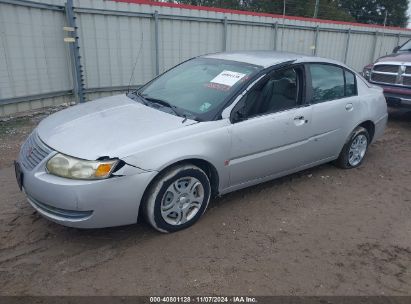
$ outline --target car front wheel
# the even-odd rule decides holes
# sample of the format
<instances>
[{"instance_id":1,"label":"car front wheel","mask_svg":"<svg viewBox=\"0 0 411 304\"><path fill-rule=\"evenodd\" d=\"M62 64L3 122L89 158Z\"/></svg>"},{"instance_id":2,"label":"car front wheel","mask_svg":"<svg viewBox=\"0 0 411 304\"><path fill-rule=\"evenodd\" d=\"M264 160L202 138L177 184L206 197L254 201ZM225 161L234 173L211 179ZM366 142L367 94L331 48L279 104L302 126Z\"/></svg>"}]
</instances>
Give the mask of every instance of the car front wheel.
<instances>
[{"instance_id":1,"label":"car front wheel","mask_svg":"<svg viewBox=\"0 0 411 304\"><path fill-rule=\"evenodd\" d=\"M172 232L184 229L194 224L201 216L207 208L210 198L211 190L209 178L203 170L191 164L184 164L172 168L166 171L159 176L150 187L145 203L145 215L149 223L157 230L163 232Z\"/></svg>"},{"instance_id":2,"label":"car front wheel","mask_svg":"<svg viewBox=\"0 0 411 304\"><path fill-rule=\"evenodd\" d=\"M344 146L336 162L339 167L346 169L358 167L362 162L366 154L368 147L370 139L368 131L362 127L357 127L352 133L350 139Z\"/></svg>"}]
</instances>

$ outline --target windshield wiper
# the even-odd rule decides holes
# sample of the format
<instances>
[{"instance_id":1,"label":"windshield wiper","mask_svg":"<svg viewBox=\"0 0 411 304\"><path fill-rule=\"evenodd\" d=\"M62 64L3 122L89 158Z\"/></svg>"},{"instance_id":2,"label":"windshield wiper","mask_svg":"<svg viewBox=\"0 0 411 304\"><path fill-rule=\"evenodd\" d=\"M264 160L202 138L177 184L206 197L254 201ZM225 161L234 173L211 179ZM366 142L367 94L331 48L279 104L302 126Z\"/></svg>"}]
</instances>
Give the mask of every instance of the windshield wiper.
<instances>
[{"instance_id":1,"label":"windshield wiper","mask_svg":"<svg viewBox=\"0 0 411 304\"><path fill-rule=\"evenodd\" d=\"M140 102L145 105L148 106L148 104L144 97L142 96L141 95L138 91L135 90L130 92L126 95L130 98L139 102ZM138 97L138 100L134 99L136 98L131 98L130 95L132 95Z\"/></svg>"},{"instance_id":2,"label":"windshield wiper","mask_svg":"<svg viewBox=\"0 0 411 304\"><path fill-rule=\"evenodd\" d=\"M138 95L148 101L170 108L176 115L184 118L183 122L185 122L187 119L187 115L181 111L181 109L174 105L173 105L166 101L162 99L150 97L144 94L142 94L138 93Z\"/></svg>"}]
</instances>

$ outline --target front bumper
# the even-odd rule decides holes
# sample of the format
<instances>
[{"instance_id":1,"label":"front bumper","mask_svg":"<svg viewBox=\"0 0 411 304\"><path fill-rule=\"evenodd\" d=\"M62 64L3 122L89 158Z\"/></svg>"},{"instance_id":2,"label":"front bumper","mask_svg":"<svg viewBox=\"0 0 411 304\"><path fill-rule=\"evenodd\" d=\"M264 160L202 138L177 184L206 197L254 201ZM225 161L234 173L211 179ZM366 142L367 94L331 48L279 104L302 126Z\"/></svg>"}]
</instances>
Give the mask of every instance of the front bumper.
<instances>
[{"instance_id":1,"label":"front bumper","mask_svg":"<svg viewBox=\"0 0 411 304\"><path fill-rule=\"evenodd\" d=\"M151 171L145 171L126 165L120 171L117 176L102 180L73 180L48 174L45 170L46 161L53 155L49 155L32 170L28 170L22 166L23 180L23 189L31 206L43 216L52 221L67 226L79 228L99 228L124 225L136 223L141 200L145 190L157 172Z\"/></svg>"},{"instance_id":2,"label":"front bumper","mask_svg":"<svg viewBox=\"0 0 411 304\"><path fill-rule=\"evenodd\" d=\"M387 104L389 107L396 108L411 108L411 96L406 96L408 97L403 96L399 96L394 94L384 94L386 98Z\"/></svg>"},{"instance_id":3,"label":"front bumper","mask_svg":"<svg viewBox=\"0 0 411 304\"><path fill-rule=\"evenodd\" d=\"M389 107L402 108L411 108L411 89L385 85L378 84L371 82L371 83L379 86L383 88L385 99L386 97L387 104Z\"/></svg>"}]
</instances>

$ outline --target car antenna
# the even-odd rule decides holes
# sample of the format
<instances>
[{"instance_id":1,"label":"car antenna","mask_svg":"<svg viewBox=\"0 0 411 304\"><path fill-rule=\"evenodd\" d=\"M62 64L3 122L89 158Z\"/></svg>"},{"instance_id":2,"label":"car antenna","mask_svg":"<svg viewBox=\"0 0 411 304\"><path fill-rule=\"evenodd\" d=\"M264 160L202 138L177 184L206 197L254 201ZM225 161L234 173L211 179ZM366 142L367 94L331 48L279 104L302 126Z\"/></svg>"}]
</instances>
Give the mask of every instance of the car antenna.
<instances>
[{"instance_id":1,"label":"car antenna","mask_svg":"<svg viewBox=\"0 0 411 304\"><path fill-rule=\"evenodd\" d=\"M134 73L138 60L140 56L143 44L143 32L141 32L141 36L140 47L135 60L131 75L128 85L127 90L127 94L129 93L130 89L131 83L134 77Z\"/></svg>"}]
</instances>

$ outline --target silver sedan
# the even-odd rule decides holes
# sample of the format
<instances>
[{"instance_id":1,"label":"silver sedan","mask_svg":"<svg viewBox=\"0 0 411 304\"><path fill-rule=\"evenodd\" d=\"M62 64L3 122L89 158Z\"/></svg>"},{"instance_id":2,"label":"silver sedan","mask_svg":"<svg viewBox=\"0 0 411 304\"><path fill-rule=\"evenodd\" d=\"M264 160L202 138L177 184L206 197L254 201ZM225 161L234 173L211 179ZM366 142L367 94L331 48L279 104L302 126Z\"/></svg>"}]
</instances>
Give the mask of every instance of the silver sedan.
<instances>
[{"instance_id":1,"label":"silver sedan","mask_svg":"<svg viewBox=\"0 0 411 304\"><path fill-rule=\"evenodd\" d=\"M360 75L341 63L331 60L288 53L258 51L219 53L197 57L180 64L136 90L124 95L112 96L72 107L52 115L41 122L23 145L15 165L17 181L33 208L45 217L63 225L81 228L96 228L136 223L139 213L143 213L150 224L160 232L171 232L187 228L198 220L207 208L210 198L332 161L342 168L354 168L361 164L370 144L383 134L387 119L386 103L381 89L370 85Z\"/></svg>"}]
</instances>

